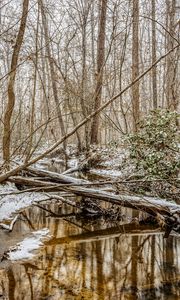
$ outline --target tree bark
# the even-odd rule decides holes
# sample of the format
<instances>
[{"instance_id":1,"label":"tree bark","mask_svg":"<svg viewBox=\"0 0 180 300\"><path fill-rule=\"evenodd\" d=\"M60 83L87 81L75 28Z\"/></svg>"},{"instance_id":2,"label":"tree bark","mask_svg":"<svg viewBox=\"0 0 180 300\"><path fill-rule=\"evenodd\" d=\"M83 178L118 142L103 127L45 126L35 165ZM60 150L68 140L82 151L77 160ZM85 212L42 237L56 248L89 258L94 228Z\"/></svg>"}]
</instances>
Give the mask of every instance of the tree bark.
<instances>
[{"instance_id":1,"label":"tree bark","mask_svg":"<svg viewBox=\"0 0 180 300\"><path fill-rule=\"evenodd\" d=\"M4 161L8 167L10 160L10 156L11 134L11 121L15 103L15 94L14 90L16 75L16 70L18 62L18 60L23 40L26 27L27 16L28 12L29 0L24 0L23 4L22 15L21 21L14 49L11 62L11 66L8 81L8 101L4 117L4 122L3 143L3 157Z\"/></svg>"},{"instance_id":2,"label":"tree bark","mask_svg":"<svg viewBox=\"0 0 180 300\"><path fill-rule=\"evenodd\" d=\"M139 0L133 0L133 23L132 42L132 81L139 76ZM140 117L140 111L139 86L139 82L138 82L132 86L132 100L133 120L133 131L136 132L138 128L138 124Z\"/></svg>"},{"instance_id":3,"label":"tree bark","mask_svg":"<svg viewBox=\"0 0 180 300\"><path fill-rule=\"evenodd\" d=\"M94 110L98 110L101 105L102 86L103 82L103 70L105 58L105 38L106 20L107 4L107 0L100 0L101 5L100 18L99 29L98 40L97 61L97 70L96 79L97 77L96 84L95 93L94 106ZM99 121L99 115L95 115L93 118L92 122L91 131L91 143L94 144L98 144Z\"/></svg>"},{"instance_id":4,"label":"tree bark","mask_svg":"<svg viewBox=\"0 0 180 300\"><path fill-rule=\"evenodd\" d=\"M177 76L176 71L177 65L176 59L176 55L175 53L171 53L167 58L166 67L166 98L167 108L172 110L176 110L177 108L178 103L178 99L176 83L176 78ZM167 18L166 25L169 32L166 37L166 49L168 50L174 46L174 44L175 40L171 37L174 36L175 28L175 20L176 4L176 0L166 0L166 8Z\"/></svg>"},{"instance_id":5,"label":"tree bark","mask_svg":"<svg viewBox=\"0 0 180 300\"><path fill-rule=\"evenodd\" d=\"M89 105L86 98L88 97L86 97L87 91L86 93L87 85L87 64L86 60L87 56L87 31L88 17L90 5L87 0L83 8L82 23L82 69L81 88L81 96L80 94L81 106L84 119L86 117L87 117L89 109ZM89 135L89 123L86 123L85 126L85 133L86 149L89 149L90 140Z\"/></svg>"},{"instance_id":6,"label":"tree bark","mask_svg":"<svg viewBox=\"0 0 180 300\"><path fill-rule=\"evenodd\" d=\"M29 166L26 170L28 174L31 174L36 176L45 177L49 178L55 181L60 182L67 184L80 184L87 183L88 181L81 179L79 179L64 175L54 172L44 170L36 168L30 167Z\"/></svg>"},{"instance_id":7,"label":"tree bark","mask_svg":"<svg viewBox=\"0 0 180 300\"><path fill-rule=\"evenodd\" d=\"M39 7L38 10L38 15L36 27L36 34L35 39L36 43L35 45L36 51L34 63L34 76L33 89L31 105L30 122L30 129L29 127L30 136L28 144L26 151L26 161L28 161L31 157L33 153L33 148L34 134L34 129L36 120L35 115L35 106L36 94L37 82L38 64L38 58L39 60L38 51L38 42L39 24Z\"/></svg>"},{"instance_id":8,"label":"tree bark","mask_svg":"<svg viewBox=\"0 0 180 300\"><path fill-rule=\"evenodd\" d=\"M156 41L156 28L155 17L155 13L156 9L155 0L152 0L151 5L152 3L152 62L153 64L156 60L156 46L157 48ZM155 65L152 69L152 81L153 99L153 109L157 109L158 105L157 96L157 68Z\"/></svg>"}]
</instances>

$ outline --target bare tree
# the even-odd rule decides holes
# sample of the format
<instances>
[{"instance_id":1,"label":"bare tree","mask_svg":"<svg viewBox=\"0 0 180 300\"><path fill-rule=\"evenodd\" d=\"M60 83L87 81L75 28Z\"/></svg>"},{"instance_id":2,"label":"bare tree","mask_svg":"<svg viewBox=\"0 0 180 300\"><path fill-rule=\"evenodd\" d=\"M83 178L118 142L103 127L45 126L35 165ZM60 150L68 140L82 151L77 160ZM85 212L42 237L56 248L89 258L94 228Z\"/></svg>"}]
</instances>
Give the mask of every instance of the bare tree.
<instances>
[{"instance_id":1,"label":"bare tree","mask_svg":"<svg viewBox=\"0 0 180 300\"><path fill-rule=\"evenodd\" d=\"M156 9L155 0L153 0L151 1L152 13L152 65L156 60L156 51L157 47L156 40L156 23L155 21L156 17L155 13ZM156 66L154 66L152 70L152 82L153 100L153 109L157 109L158 104L157 99L157 73Z\"/></svg>"},{"instance_id":2,"label":"bare tree","mask_svg":"<svg viewBox=\"0 0 180 300\"><path fill-rule=\"evenodd\" d=\"M133 23L132 42L132 81L133 81L138 77L139 73L139 0L134 0L133 3ZM136 83L136 84L132 86L132 99L133 119L133 130L137 132L137 124L140 118L140 103L139 86L139 82Z\"/></svg>"},{"instance_id":3,"label":"bare tree","mask_svg":"<svg viewBox=\"0 0 180 300\"><path fill-rule=\"evenodd\" d=\"M3 144L3 158L5 162L7 165L9 164L10 156L11 131L11 120L15 104L15 94L14 90L16 75L16 70L18 62L18 60L21 48L23 41L26 25L27 17L28 12L29 0L24 0L21 21L16 41L13 52L9 76L8 87L8 101L4 117L4 123Z\"/></svg>"},{"instance_id":4,"label":"bare tree","mask_svg":"<svg viewBox=\"0 0 180 300\"><path fill-rule=\"evenodd\" d=\"M50 73L51 77L53 94L55 102L57 113L59 123L62 136L65 135L65 128L61 110L60 106L60 102L58 96L58 91L56 81L56 75L54 67L54 63L51 51L50 45L50 41L48 29L48 25L45 10L44 5L42 0L39 0L38 2L41 10L42 20L44 31L45 36L46 50L50 68ZM64 146L65 148L65 143Z\"/></svg>"},{"instance_id":5,"label":"bare tree","mask_svg":"<svg viewBox=\"0 0 180 300\"><path fill-rule=\"evenodd\" d=\"M12 0L13 6L7 1L1 7L0 50L0 104L0 130L4 129L3 148L3 155L5 160L10 160L7 150L11 148L11 159L15 157L14 149L18 148L18 154L27 156L29 162L34 153L33 148L43 132L42 144L47 142L48 146L75 128L95 110L97 111L103 104L102 98L112 98L128 84L132 82L151 65L153 66L147 77L143 78L141 84L137 81L126 93L120 94L116 101L108 106L100 116L96 114L75 132L76 136L71 136L70 143L76 144L80 150L92 143L107 144L120 140L120 136L134 130L138 130L138 123L141 115L148 113L151 108L156 108L160 105L173 110L178 110L179 76L179 49L170 51L179 41L178 1L174 0L166 1L157 0L145 1L135 1L80 0L64 1L65 7L54 0L48 1L44 0L32 1L32 6L28 13L28 30L23 41L23 49L17 62L13 53L17 52L17 43L20 48L22 43L17 42L17 29L22 21L18 1ZM156 56L160 57L169 52L165 62L159 62L156 70ZM38 131L39 125L47 123L47 118L52 120L44 132L44 126ZM8 84L8 97L5 79L9 79ZM6 96L9 100L6 108ZM30 130L33 134L30 138Z\"/></svg>"},{"instance_id":6,"label":"bare tree","mask_svg":"<svg viewBox=\"0 0 180 300\"><path fill-rule=\"evenodd\" d=\"M94 110L97 110L101 105L102 83L103 85L103 72L105 53L105 38L106 20L107 4L107 0L100 0L100 14L99 29L98 40L97 61L96 86L95 93L94 106ZM92 121L91 134L91 143L93 144L97 144L98 142L99 122L99 115L95 115Z\"/></svg>"},{"instance_id":7,"label":"bare tree","mask_svg":"<svg viewBox=\"0 0 180 300\"><path fill-rule=\"evenodd\" d=\"M176 74L177 68L177 64L176 53L174 52L167 57L166 68L166 98L167 106L169 109L176 110L177 108L178 102L177 87L176 82L177 72ZM173 38L175 31L176 21L175 23L176 4L176 0L172 0L170 1L166 1L166 27L168 31L167 33L166 42L166 46L167 50L171 49L174 45L175 44L175 40Z\"/></svg>"}]
</instances>

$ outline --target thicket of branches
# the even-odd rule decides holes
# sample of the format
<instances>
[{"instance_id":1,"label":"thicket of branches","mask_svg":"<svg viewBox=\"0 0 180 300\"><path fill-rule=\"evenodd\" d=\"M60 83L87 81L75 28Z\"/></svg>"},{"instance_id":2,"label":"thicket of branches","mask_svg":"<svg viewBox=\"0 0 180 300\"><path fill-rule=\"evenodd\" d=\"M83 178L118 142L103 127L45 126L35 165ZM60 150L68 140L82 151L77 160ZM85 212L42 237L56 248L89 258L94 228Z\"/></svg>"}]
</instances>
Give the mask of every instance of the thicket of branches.
<instances>
[{"instance_id":1,"label":"thicket of branches","mask_svg":"<svg viewBox=\"0 0 180 300\"><path fill-rule=\"evenodd\" d=\"M121 140L121 135L138 130L138 121L148 114L151 109L162 108L178 112L180 84L179 61L180 8L177 1L145 0L126 1L116 0L88 0L56 1L34 0L14 1L2 0L0 6L0 104L0 113L1 147L5 161L8 162L19 154L29 161L37 148L45 144L51 145L56 142L94 111L99 109L107 100L119 95L98 115L92 115L90 120L81 127L71 136L70 141L77 144L79 148L88 147L92 143L99 143L104 145L117 140ZM149 72L133 85L130 84L149 67ZM123 93L119 92L129 86ZM64 148L66 143L64 139Z\"/></svg>"}]
</instances>

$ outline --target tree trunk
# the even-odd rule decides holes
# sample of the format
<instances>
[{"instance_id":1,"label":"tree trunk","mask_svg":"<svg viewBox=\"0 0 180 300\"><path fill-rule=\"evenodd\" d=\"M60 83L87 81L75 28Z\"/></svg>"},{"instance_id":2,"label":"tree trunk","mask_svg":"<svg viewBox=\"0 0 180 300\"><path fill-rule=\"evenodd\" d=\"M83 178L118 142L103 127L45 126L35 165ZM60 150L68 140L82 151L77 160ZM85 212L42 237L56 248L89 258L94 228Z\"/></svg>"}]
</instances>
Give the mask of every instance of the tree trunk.
<instances>
[{"instance_id":1,"label":"tree trunk","mask_svg":"<svg viewBox=\"0 0 180 300\"><path fill-rule=\"evenodd\" d=\"M60 106L60 103L58 97L58 92L56 82L56 74L54 68L54 63L51 52L50 44L50 40L48 30L48 26L45 12L44 7L43 1L41 0L38 1L41 10L42 20L45 36L46 50L48 58L49 65L50 67L50 71L52 86L53 94L56 108L57 112L58 119L61 132L61 135L64 136L65 134L65 130L64 123ZM64 141L64 148L66 148L66 144Z\"/></svg>"},{"instance_id":2,"label":"tree trunk","mask_svg":"<svg viewBox=\"0 0 180 300\"><path fill-rule=\"evenodd\" d=\"M101 105L102 86L103 82L103 72L105 53L105 38L106 20L107 4L107 0L100 0L101 5L100 18L99 29L98 40L97 61L97 72L96 77L97 79L96 84L94 104L94 110L97 110ZM98 142L99 122L99 115L95 115L93 118L92 122L91 131L91 143L93 144L97 144Z\"/></svg>"},{"instance_id":3,"label":"tree trunk","mask_svg":"<svg viewBox=\"0 0 180 300\"><path fill-rule=\"evenodd\" d=\"M39 24L39 8L38 11L38 15L36 27L36 35L35 40L36 38L36 43L35 47L36 49L36 53L34 63L34 76L33 89L31 105L30 125L29 132L30 132L30 136L28 144L26 151L26 161L28 161L31 157L33 153L33 149L34 133L33 135L35 124L35 120L36 122L35 115L35 105L36 95L37 81L38 63L38 57L39 59L38 52L38 42Z\"/></svg>"},{"instance_id":4,"label":"tree trunk","mask_svg":"<svg viewBox=\"0 0 180 300\"><path fill-rule=\"evenodd\" d=\"M155 0L152 0L151 5L152 3L152 65L156 60L156 31L155 14L156 7L155 4ZM153 99L153 109L157 109L158 105L157 98L157 70L156 72L157 67L155 65L152 70L152 81Z\"/></svg>"},{"instance_id":5,"label":"tree trunk","mask_svg":"<svg viewBox=\"0 0 180 300\"><path fill-rule=\"evenodd\" d=\"M89 3L85 3L84 10L83 8L82 23L82 69L81 88L81 93L80 97L81 101L81 106L84 119L86 117L87 117L89 109L89 103L88 105L86 94L88 93L86 92L87 86L87 68L86 64L87 48L87 24L88 20L89 8L90 8ZM85 141L86 149L89 149L90 140L89 135L89 123L88 121L85 125Z\"/></svg>"},{"instance_id":6,"label":"tree trunk","mask_svg":"<svg viewBox=\"0 0 180 300\"><path fill-rule=\"evenodd\" d=\"M27 16L28 12L29 0L24 0L23 5L22 16L20 25L13 53L11 62L11 66L9 75L8 88L8 101L4 117L4 123L3 144L3 159L7 166L9 165L10 157L11 132L11 120L14 108L15 102L15 94L14 90L16 74L16 70L20 51L23 41L26 25Z\"/></svg>"},{"instance_id":7,"label":"tree trunk","mask_svg":"<svg viewBox=\"0 0 180 300\"><path fill-rule=\"evenodd\" d=\"M139 0L134 0L133 3L133 22L132 51L132 81L134 81L139 75ZM133 120L133 131L136 132L138 128L138 124L140 117L140 109L139 90L139 82L136 83L136 84L132 86L132 100Z\"/></svg>"},{"instance_id":8,"label":"tree trunk","mask_svg":"<svg viewBox=\"0 0 180 300\"><path fill-rule=\"evenodd\" d=\"M176 76L177 78L176 69L177 68L176 61L176 53L174 52L167 57L166 66L166 98L167 108L172 110L176 110L177 109L178 101L177 97L178 97L177 93L176 82ZM167 50L168 50L174 46L174 39L171 37L174 36L175 28L175 20L176 4L176 0L166 0L166 8L167 18L166 25L169 32L167 33L166 42L166 46Z\"/></svg>"}]
</instances>

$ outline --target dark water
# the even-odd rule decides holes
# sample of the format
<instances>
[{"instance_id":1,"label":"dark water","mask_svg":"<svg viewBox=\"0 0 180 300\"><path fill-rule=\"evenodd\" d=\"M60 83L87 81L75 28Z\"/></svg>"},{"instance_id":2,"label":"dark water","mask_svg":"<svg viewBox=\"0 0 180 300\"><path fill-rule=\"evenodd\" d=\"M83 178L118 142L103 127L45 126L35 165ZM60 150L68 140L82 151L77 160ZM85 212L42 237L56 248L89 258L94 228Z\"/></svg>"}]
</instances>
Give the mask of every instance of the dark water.
<instances>
[{"instance_id":1,"label":"dark water","mask_svg":"<svg viewBox=\"0 0 180 300\"><path fill-rule=\"evenodd\" d=\"M26 210L21 218L15 225L13 232L8 235L8 238L19 236L26 233L44 228L49 228L52 238L46 243L44 247L37 251L35 256L32 260L13 263L7 262L0 269L0 299L20 300L57 299L75 300L86 299L98 300L109 299L130 299L164 299L171 300L180 299L180 274L179 270L180 264L180 239L175 236L171 236L167 239L163 239L163 233L154 227L142 226L140 230L135 224L129 224L125 221L119 223L102 220L96 221L92 220L89 222L85 219L70 217L57 218L47 217L48 213L36 207L34 207ZM72 212L64 206L60 207L55 204L51 206L51 210L62 215Z\"/></svg>"}]
</instances>

